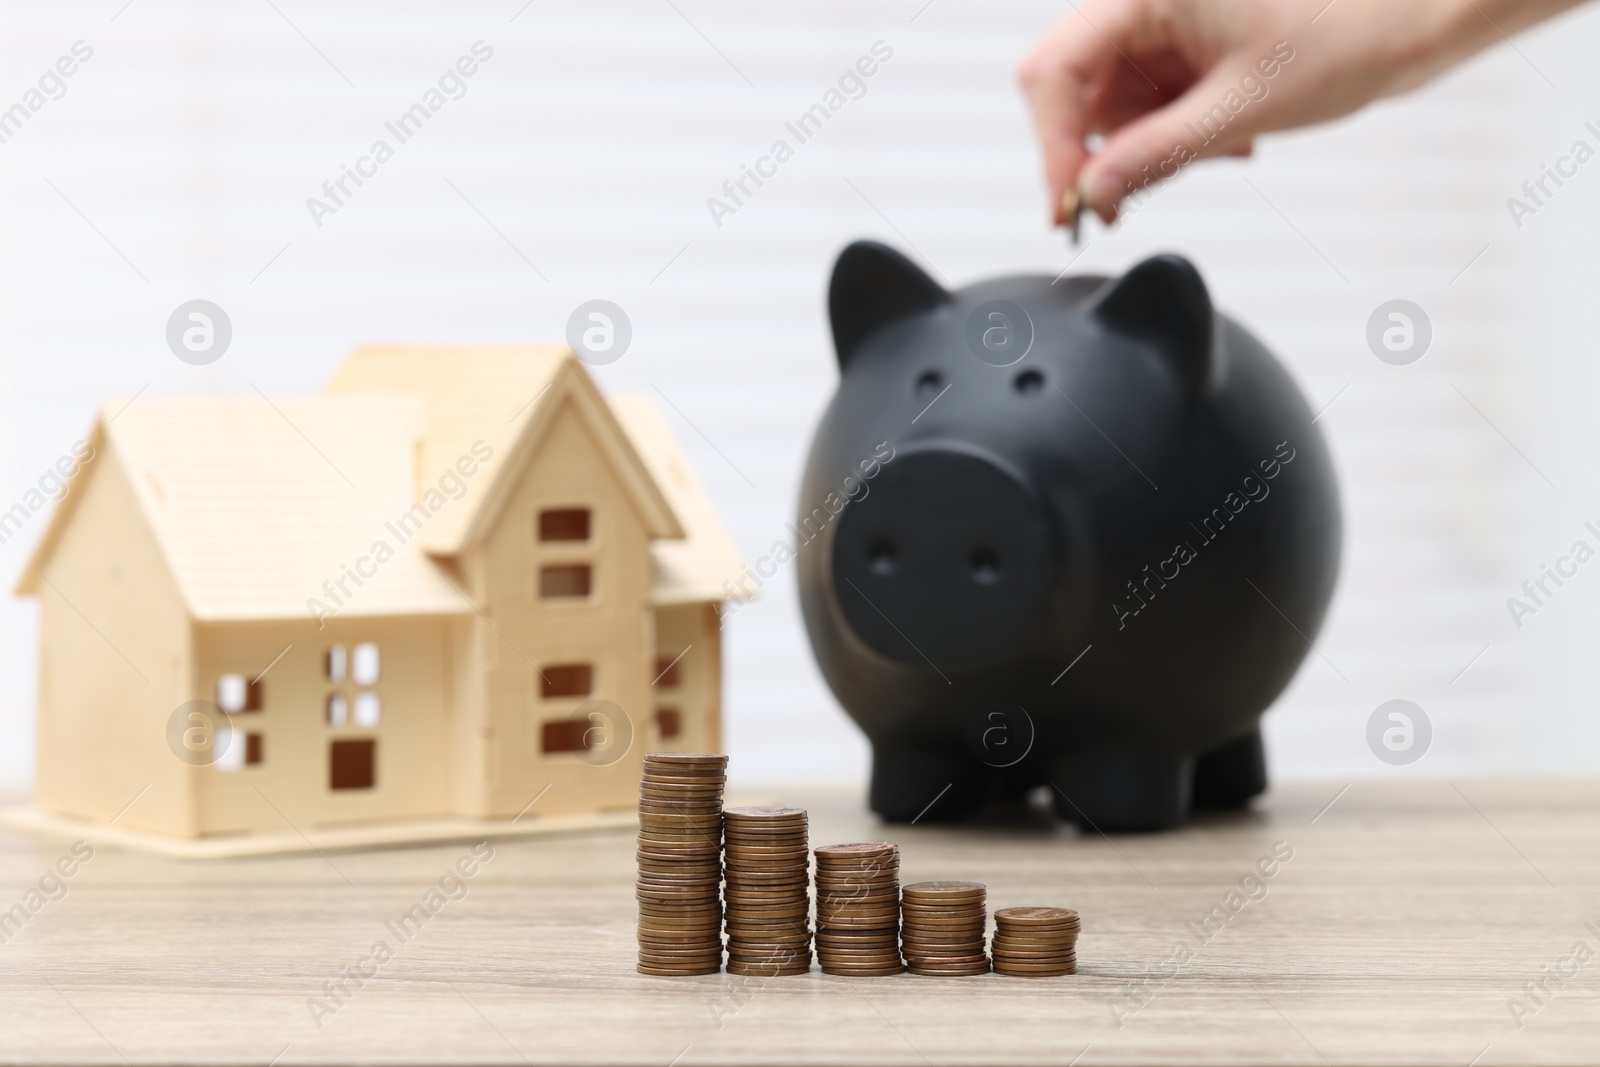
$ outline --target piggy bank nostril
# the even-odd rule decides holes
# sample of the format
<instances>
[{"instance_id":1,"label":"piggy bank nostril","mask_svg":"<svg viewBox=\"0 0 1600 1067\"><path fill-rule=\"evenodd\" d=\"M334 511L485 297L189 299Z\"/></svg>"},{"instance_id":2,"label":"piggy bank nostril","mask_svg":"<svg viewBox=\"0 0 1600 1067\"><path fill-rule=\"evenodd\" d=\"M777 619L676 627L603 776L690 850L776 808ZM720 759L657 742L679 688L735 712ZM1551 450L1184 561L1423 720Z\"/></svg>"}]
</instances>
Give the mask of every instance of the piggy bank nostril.
<instances>
[{"instance_id":1,"label":"piggy bank nostril","mask_svg":"<svg viewBox=\"0 0 1600 1067\"><path fill-rule=\"evenodd\" d=\"M997 554L989 548L977 548L972 554L970 562L970 573L973 581L983 585L995 585L1000 579L1000 561Z\"/></svg>"},{"instance_id":2,"label":"piggy bank nostril","mask_svg":"<svg viewBox=\"0 0 1600 1067\"><path fill-rule=\"evenodd\" d=\"M1041 391L1044 385L1043 375L1038 370L1027 370L1017 375L1014 381L1014 390L1021 395L1028 395L1035 394Z\"/></svg>"},{"instance_id":3,"label":"piggy bank nostril","mask_svg":"<svg viewBox=\"0 0 1600 1067\"><path fill-rule=\"evenodd\" d=\"M923 400L930 400L939 394L944 385L944 378L937 370L926 370L915 381L914 392L917 398Z\"/></svg>"},{"instance_id":4,"label":"piggy bank nostril","mask_svg":"<svg viewBox=\"0 0 1600 1067\"><path fill-rule=\"evenodd\" d=\"M893 542L881 540L873 543L868 552L868 565L871 572L875 575L881 577L889 577L895 572L897 563L897 554Z\"/></svg>"}]
</instances>

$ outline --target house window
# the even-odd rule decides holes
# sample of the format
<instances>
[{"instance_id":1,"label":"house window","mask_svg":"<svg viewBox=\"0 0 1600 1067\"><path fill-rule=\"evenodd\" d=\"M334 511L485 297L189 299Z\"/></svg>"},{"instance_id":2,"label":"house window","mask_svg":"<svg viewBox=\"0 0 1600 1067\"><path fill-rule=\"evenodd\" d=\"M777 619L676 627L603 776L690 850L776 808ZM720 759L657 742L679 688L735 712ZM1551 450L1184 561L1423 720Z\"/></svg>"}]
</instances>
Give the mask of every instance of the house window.
<instances>
[{"instance_id":1,"label":"house window","mask_svg":"<svg viewBox=\"0 0 1600 1067\"><path fill-rule=\"evenodd\" d=\"M216 769L226 771L238 771L248 766L260 766L264 760L264 735L259 732L248 732L234 728L224 728L226 732L218 735L216 742L218 756L214 764Z\"/></svg>"},{"instance_id":2,"label":"house window","mask_svg":"<svg viewBox=\"0 0 1600 1067\"><path fill-rule=\"evenodd\" d=\"M346 647L342 645L335 645L328 649L325 658L325 672L328 680L334 683L342 683L346 680L348 660Z\"/></svg>"},{"instance_id":3,"label":"house window","mask_svg":"<svg viewBox=\"0 0 1600 1067\"><path fill-rule=\"evenodd\" d=\"M676 658L658 657L655 664L655 679L653 683L655 688L672 689L677 688L680 684L679 663L683 657L681 653Z\"/></svg>"},{"instance_id":4,"label":"house window","mask_svg":"<svg viewBox=\"0 0 1600 1067\"><path fill-rule=\"evenodd\" d=\"M379 696L376 692L368 691L357 692L354 703L354 718L356 726L364 728L374 728L378 726L381 718L381 701Z\"/></svg>"},{"instance_id":5,"label":"house window","mask_svg":"<svg viewBox=\"0 0 1600 1067\"><path fill-rule=\"evenodd\" d=\"M376 741L369 739L354 740L335 740L330 743L330 788L335 791L373 788L376 782L375 765Z\"/></svg>"},{"instance_id":6,"label":"house window","mask_svg":"<svg viewBox=\"0 0 1600 1067\"><path fill-rule=\"evenodd\" d=\"M539 596L546 599L565 598L585 598L590 595L592 582L591 567L586 564L561 564L541 567L539 577Z\"/></svg>"},{"instance_id":7,"label":"house window","mask_svg":"<svg viewBox=\"0 0 1600 1067\"><path fill-rule=\"evenodd\" d=\"M541 742L542 752L546 754L587 751L589 747L589 732L594 725L586 719L567 719L550 721L543 724Z\"/></svg>"},{"instance_id":8,"label":"house window","mask_svg":"<svg viewBox=\"0 0 1600 1067\"><path fill-rule=\"evenodd\" d=\"M584 542L589 540L591 535L591 512L586 508L541 509L538 518L538 541L543 542Z\"/></svg>"},{"instance_id":9,"label":"house window","mask_svg":"<svg viewBox=\"0 0 1600 1067\"><path fill-rule=\"evenodd\" d=\"M546 699L589 695L593 690L593 666L586 663L548 665L541 670L541 698Z\"/></svg>"},{"instance_id":10,"label":"house window","mask_svg":"<svg viewBox=\"0 0 1600 1067\"><path fill-rule=\"evenodd\" d=\"M362 641L348 650L342 645L330 646L325 657L325 672L330 682L343 683L347 677L358 686L375 686L380 679L382 666L379 645ZM380 724L382 710L380 694L370 689L359 689L352 698L340 691L329 692L325 699L325 716L329 728L342 729L351 725L372 730ZM367 788L357 785L334 788Z\"/></svg>"},{"instance_id":11,"label":"house window","mask_svg":"<svg viewBox=\"0 0 1600 1067\"><path fill-rule=\"evenodd\" d=\"M351 666L351 675L354 682L359 685L368 686L376 684L379 679L381 666L379 648L375 643L368 642L355 645L353 652Z\"/></svg>"},{"instance_id":12,"label":"house window","mask_svg":"<svg viewBox=\"0 0 1600 1067\"><path fill-rule=\"evenodd\" d=\"M663 707L656 710L655 716L659 734L662 739L671 739L679 736L682 731L682 716L680 711L675 708Z\"/></svg>"},{"instance_id":13,"label":"house window","mask_svg":"<svg viewBox=\"0 0 1600 1067\"><path fill-rule=\"evenodd\" d=\"M216 684L216 702L219 708L227 713L256 712L262 709L264 702L263 686L259 681L249 682L243 674L226 674L219 677Z\"/></svg>"}]
</instances>

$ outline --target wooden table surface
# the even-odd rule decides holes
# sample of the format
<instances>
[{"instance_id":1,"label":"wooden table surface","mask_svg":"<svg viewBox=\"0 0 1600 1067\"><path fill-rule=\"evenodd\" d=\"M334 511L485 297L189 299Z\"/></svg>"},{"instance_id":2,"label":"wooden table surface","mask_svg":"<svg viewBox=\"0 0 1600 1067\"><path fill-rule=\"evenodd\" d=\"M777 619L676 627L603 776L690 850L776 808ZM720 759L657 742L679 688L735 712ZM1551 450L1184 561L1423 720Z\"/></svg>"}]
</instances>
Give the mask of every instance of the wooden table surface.
<instances>
[{"instance_id":1,"label":"wooden table surface","mask_svg":"<svg viewBox=\"0 0 1600 1067\"><path fill-rule=\"evenodd\" d=\"M469 844L201 864L103 848L58 881L47 876L72 842L0 834L0 911L21 903L28 921L0 938L0 1061L64 1063L628 1063L663 1067L704 1063L1103 1064L1596 1063L1600 1054L1600 782L1339 783L1280 785L1250 814L1200 820L1175 834L1102 837L1023 818L960 828L878 827L854 794L794 791L779 799L811 808L813 844L884 837L901 843L904 881L946 877L986 882L992 907L1061 903L1081 911L1080 974L1058 979L890 977L652 978L634 973L633 840L626 832L496 843L470 879L438 881L473 849ZM417 903L436 908L402 941L397 920ZM342 974L349 995L327 992Z\"/></svg>"}]
</instances>

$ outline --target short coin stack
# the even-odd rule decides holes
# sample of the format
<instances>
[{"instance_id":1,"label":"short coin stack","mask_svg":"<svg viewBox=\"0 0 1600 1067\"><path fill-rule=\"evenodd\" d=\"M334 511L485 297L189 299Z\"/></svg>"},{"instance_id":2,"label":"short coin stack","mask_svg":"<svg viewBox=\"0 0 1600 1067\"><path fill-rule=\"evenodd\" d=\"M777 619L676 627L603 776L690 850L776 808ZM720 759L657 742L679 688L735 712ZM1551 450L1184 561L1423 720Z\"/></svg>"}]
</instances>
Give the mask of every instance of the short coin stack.
<instances>
[{"instance_id":1,"label":"short coin stack","mask_svg":"<svg viewBox=\"0 0 1600 1067\"><path fill-rule=\"evenodd\" d=\"M918 975L964 976L989 973L990 965L984 949L987 922L986 889L981 883L957 881L929 881L905 885L902 895L902 947L909 970Z\"/></svg>"},{"instance_id":2,"label":"short coin stack","mask_svg":"<svg viewBox=\"0 0 1600 1067\"><path fill-rule=\"evenodd\" d=\"M1070 975L1076 972L1075 945L1080 926L1078 913L1071 909L1051 907L1014 907L995 911L996 930L991 946L995 971L1002 975L1040 977Z\"/></svg>"},{"instance_id":3,"label":"short coin stack","mask_svg":"<svg viewBox=\"0 0 1600 1067\"><path fill-rule=\"evenodd\" d=\"M824 846L816 849L817 958L824 974L870 976L900 974L904 969L899 950L899 916L898 847L892 843L878 842Z\"/></svg>"},{"instance_id":4,"label":"short coin stack","mask_svg":"<svg viewBox=\"0 0 1600 1067\"><path fill-rule=\"evenodd\" d=\"M640 831L638 841L639 971L650 975L675 976L717 973L722 965L722 911L720 893L722 830L722 801L727 756L691 753L652 753L645 756L639 808Z\"/></svg>"},{"instance_id":5,"label":"short coin stack","mask_svg":"<svg viewBox=\"0 0 1600 1067\"><path fill-rule=\"evenodd\" d=\"M726 899L726 928L728 936L728 972L743 975L776 976L808 973L811 961L809 913L807 814L804 809L780 807L744 807L724 810Z\"/></svg>"}]
</instances>

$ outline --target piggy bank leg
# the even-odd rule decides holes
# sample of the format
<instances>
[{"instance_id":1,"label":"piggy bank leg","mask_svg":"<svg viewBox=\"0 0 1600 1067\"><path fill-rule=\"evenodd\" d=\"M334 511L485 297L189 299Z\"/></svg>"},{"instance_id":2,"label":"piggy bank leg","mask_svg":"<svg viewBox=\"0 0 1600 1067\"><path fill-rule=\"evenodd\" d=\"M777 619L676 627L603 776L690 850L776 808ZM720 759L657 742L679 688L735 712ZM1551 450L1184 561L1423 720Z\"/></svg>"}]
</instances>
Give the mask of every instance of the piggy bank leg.
<instances>
[{"instance_id":1,"label":"piggy bank leg","mask_svg":"<svg viewBox=\"0 0 1600 1067\"><path fill-rule=\"evenodd\" d=\"M1266 761L1260 732L1258 727L1245 736L1203 754L1196 763L1194 782L1194 804L1196 808L1223 809L1242 807L1253 797L1264 791L1267 785Z\"/></svg>"},{"instance_id":2,"label":"piggy bank leg","mask_svg":"<svg viewBox=\"0 0 1600 1067\"><path fill-rule=\"evenodd\" d=\"M1101 748L1072 753L1052 763L1055 812L1062 818L1077 823L1086 829L1108 832L1148 831L1171 828L1181 823L1188 813L1193 787L1193 760L1185 756L1132 750Z\"/></svg>"},{"instance_id":3,"label":"piggy bank leg","mask_svg":"<svg viewBox=\"0 0 1600 1067\"><path fill-rule=\"evenodd\" d=\"M871 809L886 820L894 822L950 822L964 818L980 806L985 798L985 768L963 749L949 750L910 749L875 746L870 791Z\"/></svg>"}]
</instances>

